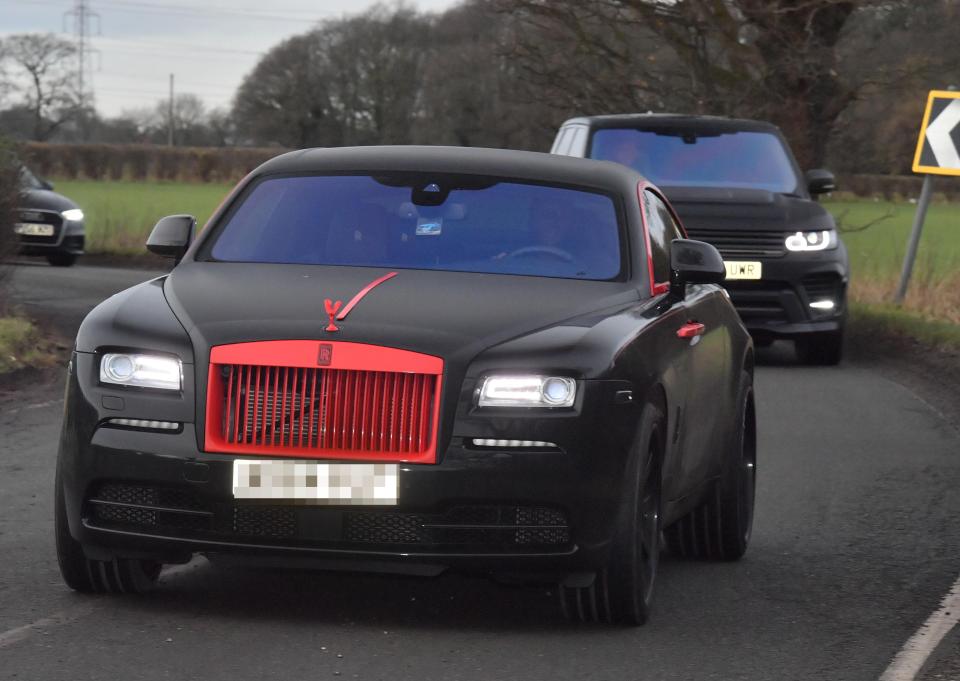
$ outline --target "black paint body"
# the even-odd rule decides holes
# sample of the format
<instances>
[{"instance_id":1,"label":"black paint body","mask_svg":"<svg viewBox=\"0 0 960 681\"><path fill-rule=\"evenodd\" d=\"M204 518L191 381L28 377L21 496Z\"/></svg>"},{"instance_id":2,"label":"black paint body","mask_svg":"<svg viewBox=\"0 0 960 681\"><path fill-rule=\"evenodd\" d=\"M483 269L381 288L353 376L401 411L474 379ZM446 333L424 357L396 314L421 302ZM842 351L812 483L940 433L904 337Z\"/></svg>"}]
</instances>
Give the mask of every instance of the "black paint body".
<instances>
[{"instance_id":1,"label":"black paint body","mask_svg":"<svg viewBox=\"0 0 960 681\"><path fill-rule=\"evenodd\" d=\"M613 164L522 152L451 148L383 147L293 152L266 163L245 179L170 274L121 292L99 305L81 325L71 363L59 460L71 533L92 557L147 557L175 563L201 550L289 560L318 559L357 569L435 571L451 566L467 569L565 574L597 568L608 552L641 409L656 401L667 416L670 436L663 464L664 514L667 523L689 510L720 471L720 457L735 428L737 392L742 371L752 371L752 343L723 290L715 285L689 285L685 291L651 295L635 172ZM444 358L437 464L401 465L399 506L368 509L302 506L274 509L297 528L283 536L239 536L236 524L218 533L181 529L152 529L98 522L86 500L104 481L174 489L222 520L238 510L231 491L232 455L203 452L207 368L211 346L250 340L331 339L394 347ZM198 255L246 184L268 174L378 171L454 172L601 189L616 197L626 221L629 261L623 280L606 282L400 269L398 275L365 298L333 334L325 332L324 297L345 300L384 271L380 268L240 264L201 261ZM346 537L344 527L363 511L385 522L484 524L456 519L464 506L488 514L547 508L567 524L563 539L542 544L502 540L509 532L445 534L401 542L359 541ZM570 375L579 381L577 403L569 410L477 408L475 392L484 374L512 372ZM118 349L173 353L185 363L183 392L171 394L99 384L98 361L103 352ZM103 421L114 416L182 422L181 432L163 433L106 427ZM556 443L556 449L477 449L472 438L519 439ZM677 330L691 319L705 324L706 332L694 340L677 338Z\"/></svg>"}]
</instances>

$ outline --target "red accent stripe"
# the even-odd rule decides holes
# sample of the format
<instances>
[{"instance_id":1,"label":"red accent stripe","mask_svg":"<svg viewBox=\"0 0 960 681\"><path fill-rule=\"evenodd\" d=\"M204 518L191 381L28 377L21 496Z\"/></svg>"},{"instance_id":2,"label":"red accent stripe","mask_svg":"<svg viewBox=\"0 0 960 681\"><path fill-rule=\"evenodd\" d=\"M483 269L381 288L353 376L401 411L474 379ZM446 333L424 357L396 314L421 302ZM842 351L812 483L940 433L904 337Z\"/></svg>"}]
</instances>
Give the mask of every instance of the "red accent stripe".
<instances>
[{"instance_id":1,"label":"red accent stripe","mask_svg":"<svg viewBox=\"0 0 960 681\"><path fill-rule=\"evenodd\" d=\"M337 315L336 320L341 322L349 313L360 301L364 297L374 288L392 278L397 276L398 272L391 272L371 282L357 293Z\"/></svg>"},{"instance_id":2,"label":"red accent stripe","mask_svg":"<svg viewBox=\"0 0 960 681\"><path fill-rule=\"evenodd\" d=\"M649 217L646 210L646 203L644 199L644 191L649 188L652 189L652 185L642 180L638 185L638 197L642 219L642 225L645 242L651 296L654 296L669 292L670 282L655 282L654 275L654 267L649 229Z\"/></svg>"}]
</instances>

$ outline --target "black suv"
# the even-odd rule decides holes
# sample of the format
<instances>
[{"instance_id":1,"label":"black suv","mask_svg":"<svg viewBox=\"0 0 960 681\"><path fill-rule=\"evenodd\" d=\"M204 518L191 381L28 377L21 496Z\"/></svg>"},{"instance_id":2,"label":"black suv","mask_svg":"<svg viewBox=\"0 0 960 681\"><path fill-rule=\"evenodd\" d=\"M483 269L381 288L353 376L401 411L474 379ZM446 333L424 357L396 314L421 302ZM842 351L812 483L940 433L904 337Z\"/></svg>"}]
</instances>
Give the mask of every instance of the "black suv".
<instances>
[{"instance_id":1,"label":"black suv","mask_svg":"<svg viewBox=\"0 0 960 681\"><path fill-rule=\"evenodd\" d=\"M666 193L690 236L718 247L727 265L726 287L743 320L759 346L779 338L794 339L799 357L810 364L835 364L841 359L849 267L847 253L830 214L811 197L834 190L834 177L826 170L810 170L804 176L778 127L765 122L705 116L634 114L575 118L564 122L555 139L551 153L614 161L633 167Z\"/></svg>"}]
</instances>

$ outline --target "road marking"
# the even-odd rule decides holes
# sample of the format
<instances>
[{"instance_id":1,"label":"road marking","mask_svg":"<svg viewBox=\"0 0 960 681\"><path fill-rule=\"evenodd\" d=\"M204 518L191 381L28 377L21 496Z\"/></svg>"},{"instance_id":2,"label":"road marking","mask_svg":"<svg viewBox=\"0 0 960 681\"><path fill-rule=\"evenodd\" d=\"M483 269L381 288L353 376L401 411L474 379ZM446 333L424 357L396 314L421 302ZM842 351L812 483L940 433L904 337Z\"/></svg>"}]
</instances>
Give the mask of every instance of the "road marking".
<instances>
[{"instance_id":1,"label":"road marking","mask_svg":"<svg viewBox=\"0 0 960 681\"><path fill-rule=\"evenodd\" d=\"M912 681L942 640L960 620L960 577L957 578L948 594L943 598L940 608L932 614L903 647L880 678L880 681Z\"/></svg>"},{"instance_id":2,"label":"road marking","mask_svg":"<svg viewBox=\"0 0 960 681\"><path fill-rule=\"evenodd\" d=\"M25 625L8 630L0 634L0 648L8 647L25 639L43 629L72 622L88 614L96 607L92 604L83 606L55 613Z\"/></svg>"}]
</instances>

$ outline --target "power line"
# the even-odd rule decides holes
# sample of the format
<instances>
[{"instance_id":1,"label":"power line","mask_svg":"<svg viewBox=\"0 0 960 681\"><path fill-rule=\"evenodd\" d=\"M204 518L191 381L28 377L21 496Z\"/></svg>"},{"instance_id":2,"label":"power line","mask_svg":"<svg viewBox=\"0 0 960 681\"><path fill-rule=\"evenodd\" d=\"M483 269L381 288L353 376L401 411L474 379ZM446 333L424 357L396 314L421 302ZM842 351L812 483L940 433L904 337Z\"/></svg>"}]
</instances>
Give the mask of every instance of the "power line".
<instances>
[{"instance_id":1,"label":"power line","mask_svg":"<svg viewBox=\"0 0 960 681\"><path fill-rule=\"evenodd\" d=\"M80 109L84 108L86 92L85 87L85 73L87 69L87 62L88 56L93 50L88 47L88 37L90 33L90 19L96 19L99 30L100 15L88 7L87 0L75 0L74 8L64 14L64 19L72 19L73 28L76 39L78 59L77 76L78 85L77 89Z\"/></svg>"}]
</instances>

